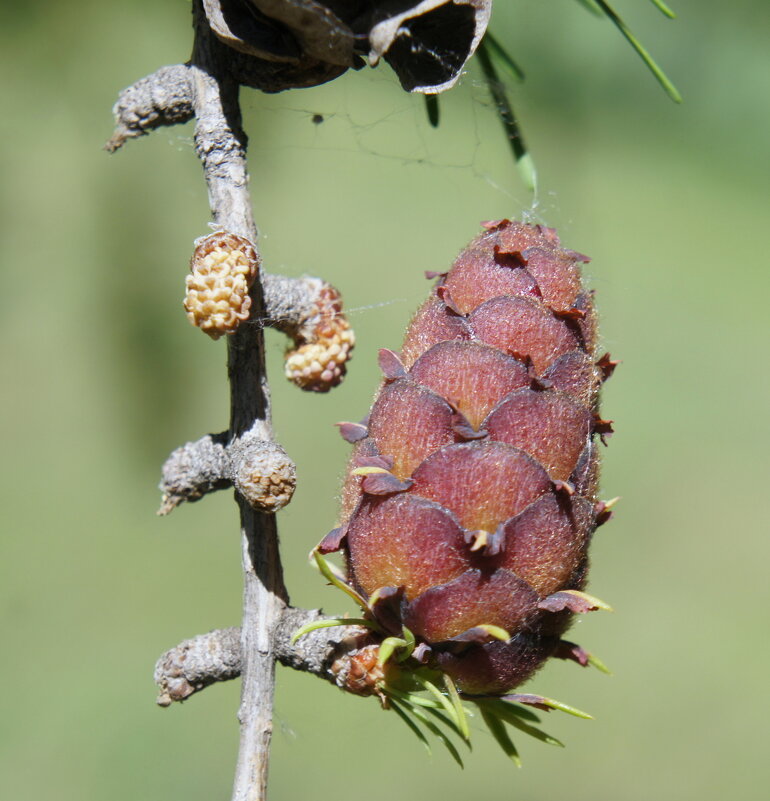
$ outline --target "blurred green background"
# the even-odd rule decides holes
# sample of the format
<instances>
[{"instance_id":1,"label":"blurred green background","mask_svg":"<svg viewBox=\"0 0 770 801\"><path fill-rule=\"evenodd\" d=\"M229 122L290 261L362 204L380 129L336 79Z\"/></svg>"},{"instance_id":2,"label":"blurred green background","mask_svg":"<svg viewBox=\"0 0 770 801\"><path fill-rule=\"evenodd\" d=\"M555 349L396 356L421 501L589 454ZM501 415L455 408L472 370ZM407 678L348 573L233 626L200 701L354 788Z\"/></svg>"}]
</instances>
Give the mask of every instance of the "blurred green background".
<instances>
[{"instance_id":1,"label":"blurred green background","mask_svg":"<svg viewBox=\"0 0 770 801\"><path fill-rule=\"evenodd\" d=\"M244 90L254 201L268 270L321 275L342 289L359 341L347 382L325 398L303 394L281 378L282 337L268 333L277 433L298 466L300 489L279 519L288 585L295 603L337 612L350 607L307 565L306 553L334 523L338 481L348 450L331 423L364 415L377 381L376 348L398 347L404 324L428 290L422 271L445 269L484 219L527 214L558 229L565 244L594 257L586 271L603 315L603 342L624 363L607 387L603 411L617 422L604 467L604 497L623 496L616 521L596 534L591 589L617 610L580 620L573 637L607 661L613 677L565 663L548 665L527 687L592 711L595 722L552 713L545 728L568 744L563 751L518 737L525 767L517 772L481 730L462 774L442 751L430 758L394 716L305 675L280 670L270 793L278 799L489 799L600 801L765 799L768 785L768 539L766 504L768 429L768 159L767 2L673 0L679 21L669 22L641 0L617 5L682 90L685 105L671 104L615 30L568 0L498 0L492 27L529 73L511 92L540 173L536 199L522 186L476 68L443 100L440 129L428 127L420 98L403 94L386 68L351 74L327 86L268 97ZM111 133L110 108L119 89L163 64L184 61L190 49L189 4L181 0L29 2L0 9L0 225L2 229L2 492L0 774L3 797L18 801L228 798L237 744L237 683L212 688L182 707L156 709L151 671L156 656L185 637L239 621L241 590L236 510L228 492L157 519L159 467L169 451L188 439L226 427L225 348L190 328L180 306L192 239L207 232L207 199L188 126L160 131L110 157L99 148Z\"/></svg>"}]
</instances>

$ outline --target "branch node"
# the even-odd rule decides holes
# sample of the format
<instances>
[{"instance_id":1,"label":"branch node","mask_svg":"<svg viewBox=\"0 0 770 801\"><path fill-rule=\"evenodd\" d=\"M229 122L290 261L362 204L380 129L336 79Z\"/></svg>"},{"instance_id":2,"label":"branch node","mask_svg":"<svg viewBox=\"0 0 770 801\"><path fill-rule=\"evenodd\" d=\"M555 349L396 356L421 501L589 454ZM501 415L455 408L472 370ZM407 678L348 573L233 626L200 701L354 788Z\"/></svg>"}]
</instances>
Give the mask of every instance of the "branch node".
<instances>
[{"instance_id":1,"label":"branch node","mask_svg":"<svg viewBox=\"0 0 770 801\"><path fill-rule=\"evenodd\" d=\"M254 509L272 513L276 512L288 504L292 498L296 485L296 471L295 466L282 447L275 441L262 439L253 434L246 434L232 442L228 448L231 466L231 479L236 489Z\"/></svg>"},{"instance_id":2,"label":"branch node","mask_svg":"<svg viewBox=\"0 0 770 801\"><path fill-rule=\"evenodd\" d=\"M303 626L325 618L320 610L308 610L285 606L276 626L273 641L275 656L283 665L324 679L347 691L363 694L352 685L361 655L366 650L372 635L367 629L357 625L328 627L311 631L296 642L292 641L295 633ZM186 699L215 683L239 677L242 667L241 628L234 627L216 630L186 640L163 654L155 664L154 679L159 689L157 704L164 707Z\"/></svg>"}]
</instances>

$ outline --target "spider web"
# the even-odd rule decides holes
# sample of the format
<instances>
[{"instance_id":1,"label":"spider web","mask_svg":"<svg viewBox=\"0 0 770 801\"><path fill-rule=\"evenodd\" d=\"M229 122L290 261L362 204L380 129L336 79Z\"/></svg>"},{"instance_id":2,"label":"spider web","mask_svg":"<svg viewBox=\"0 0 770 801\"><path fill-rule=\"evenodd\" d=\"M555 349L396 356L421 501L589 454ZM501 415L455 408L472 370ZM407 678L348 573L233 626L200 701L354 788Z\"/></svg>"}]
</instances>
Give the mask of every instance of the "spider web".
<instances>
[{"instance_id":1,"label":"spider web","mask_svg":"<svg viewBox=\"0 0 770 801\"><path fill-rule=\"evenodd\" d=\"M503 213L533 222L545 222L556 201L548 196L548 208L544 208L537 190L533 193L524 185L513 158L490 91L478 68L469 67L455 88L439 96L440 120L437 128L430 126L423 95L404 93L390 69L383 65L379 69L351 72L323 86L270 95L242 90L241 99L245 128L248 132L250 169L254 188L274 185L275 175L263 183L259 174L268 164L278 173L296 159L315 166L332 157L342 169L361 172L361 186L365 186L370 170L388 164L401 173L406 194L414 182L435 183L439 173L453 175L452 184L460 190L481 181L490 200L486 208L502 208ZM376 303L346 308L346 315L354 316L387 306L410 303L412 299L392 297ZM178 148L193 149L192 138L188 135L175 138ZM506 89L515 100L519 87L511 83Z\"/></svg>"},{"instance_id":2,"label":"spider web","mask_svg":"<svg viewBox=\"0 0 770 801\"><path fill-rule=\"evenodd\" d=\"M553 199L546 198L549 208L544 208L542 194L536 187L533 193L524 184L514 162L494 101L478 67L471 63L455 88L439 96L440 120L436 129L430 125L423 95L404 93L388 66L348 73L325 85L270 95L243 89L241 96L244 124L249 136L249 156L254 166L268 162L271 158L310 153L321 159L325 153L367 158L411 169L406 180L430 181L435 170L457 174L458 181L482 181L489 187L492 202L497 197L510 212L532 222L545 222ZM193 149L192 136L187 132L183 135L168 135L178 149ZM510 81L505 89L515 101L520 94L520 86Z\"/></svg>"},{"instance_id":3,"label":"spider web","mask_svg":"<svg viewBox=\"0 0 770 801\"><path fill-rule=\"evenodd\" d=\"M249 153L255 159L269 159L271 155L293 150L314 153L320 158L325 154L342 154L390 162L397 166L410 168L409 180L431 180L432 171L452 171L462 180L483 181L494 195L505 200L505 207L534 220L539 217L540 202L537 191L533 194L522 183L501 128L497 111L486 84L476 70L468 69L457 87L439 96L440 122L436 129L429 124L423 96L403 92L393 74L385 66L374 70L352 72L324 86L273 95L243 95L244 111L250 136Z\"/></svg>"}]
</instances>

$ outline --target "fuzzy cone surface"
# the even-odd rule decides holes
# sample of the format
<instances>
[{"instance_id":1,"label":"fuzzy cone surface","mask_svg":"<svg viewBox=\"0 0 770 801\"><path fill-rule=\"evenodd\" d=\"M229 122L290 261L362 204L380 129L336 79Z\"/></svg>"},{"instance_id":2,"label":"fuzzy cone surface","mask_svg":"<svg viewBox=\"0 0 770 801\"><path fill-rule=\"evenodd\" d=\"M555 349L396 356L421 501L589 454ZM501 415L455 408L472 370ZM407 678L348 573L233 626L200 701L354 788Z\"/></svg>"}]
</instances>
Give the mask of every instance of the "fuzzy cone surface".
<instances>
[{"instance_id":1,"label":"fuzzy cone surface","mask_svg":"<svg viewBox=\"0 0 770 801\"><path fill-rule=\"evenodd\" d=\"M385 379L365 423L340 425L343 436L355 444L342 497L341 528L319 546L323 553L342 547L347 557L349 583L366 598L387 587L391 614L414 633L430 665L450 674L461 691L470 695L501 694L524 682L549 657L571 645L560 640L577 608L569 591L582 590L586 579L588 544L604 510L596 499L598 472L597 436L609 433L609 424L598 417L598 392L611 364L606 356L597 362L595 315L592 294L582 287L579 263L589 259L562 247L554 230L539 226L504 220L484 224L485 230L461 253L448 273L438 276L437 286L409 325L401 353L379 352ZM511 636L506 640L490 636L485 626L499 627Z\"/></svg>"}]
</instances>

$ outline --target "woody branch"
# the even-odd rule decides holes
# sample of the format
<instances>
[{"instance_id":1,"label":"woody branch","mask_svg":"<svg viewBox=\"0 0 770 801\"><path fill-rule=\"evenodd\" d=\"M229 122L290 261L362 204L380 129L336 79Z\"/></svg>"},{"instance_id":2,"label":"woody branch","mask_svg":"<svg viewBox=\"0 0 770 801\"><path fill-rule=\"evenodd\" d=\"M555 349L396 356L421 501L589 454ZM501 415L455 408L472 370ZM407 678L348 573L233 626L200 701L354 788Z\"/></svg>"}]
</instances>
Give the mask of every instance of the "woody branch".
<instances>
[{"instance_id":1,"label":"woody branch","mask_svg":"<svg viewBox=\"0 0 770 801\"><path fill-rule=\"evenodd\" d=\"M331 679L330 666L345 636L342 627L303 638L300 647L291 646L291 633L305 623L320 617L320 612L290 609L280 564L274 509L283 504L256 504L246 489L249 476L283 476L284 503L293 489L293 465L273 437L264 358L263 329L267 323L282 329L300 343L315 312L319 291L325 285L318 279L293 279L273 276L257 278L252 285L250 322L228 337L228 372L231 390L231 418L229 431L204 437L175 451L163 472L164 514L183 500L194 500L213 490L234 484L241 517L241 543L244 583L242 628L221 630L182 644L161 659L156 674L161 690L160 703L179 700L215 681L242 676L240 712L241 735L233 798L246 801L265 798L272 717L275 661ZM239 83L229 70L230 53L212 36L200 6L196 4L195 46L190 64L162 68L123 92L115 108L117 129L105 148L114 153L125 141L162 126L195 119L195 150L203 166L213 220L217 227L256 243L257 231L251 210L246 159L246 137L241 127L238 99Z\"/></svg>"}]
</instances>

